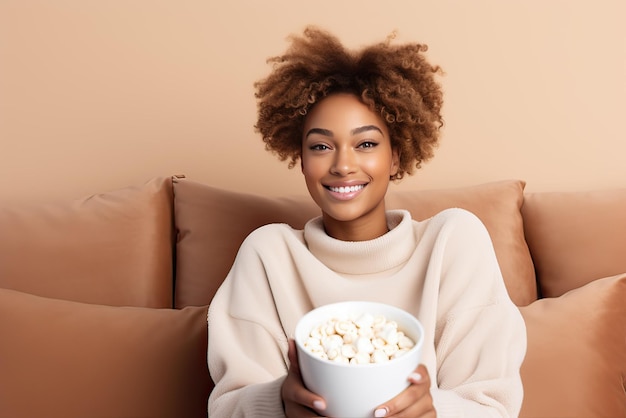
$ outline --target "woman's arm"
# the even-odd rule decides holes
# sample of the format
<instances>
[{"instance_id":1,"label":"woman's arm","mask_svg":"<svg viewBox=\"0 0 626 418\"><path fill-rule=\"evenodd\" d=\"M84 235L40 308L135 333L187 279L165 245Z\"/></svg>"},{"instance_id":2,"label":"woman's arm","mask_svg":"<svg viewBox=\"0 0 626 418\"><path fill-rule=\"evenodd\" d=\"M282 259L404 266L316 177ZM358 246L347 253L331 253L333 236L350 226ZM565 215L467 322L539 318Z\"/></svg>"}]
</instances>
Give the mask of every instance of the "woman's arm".
<instances>
[{"instance_id":1,"label":"woman's arm","mask_svg":"<svg viewBox=\"0 0 626 418\"><path fill-rule=\"evenodd\" d=\"M209 308L208 321L209 332L208 351L208 364L211 375L216 385L209 399L209 417L279 417L284 415L281 397L281 387L287 373L287 360L288 341L282 329L264 272L263 264L255 249L255 237L249 237L242 245L229 274L213 299Z\"/></svg>"},{"instance_id":2,"label":"woman's arm","mask_svg":"<svg viewBox=\"0 0 626 418\"><path fill-rule=\"evenodd\" d=\"M521 407L523 392L520 369L526 350L526 331L523 319L518 309L509 298L488 232L478 218L466 211L455 210L451 221L441 231L441 274L438 307L438 319L435 337L437 365L435 387L432 394L439 417L517 417Z\"/></svg>"}]
</instances>

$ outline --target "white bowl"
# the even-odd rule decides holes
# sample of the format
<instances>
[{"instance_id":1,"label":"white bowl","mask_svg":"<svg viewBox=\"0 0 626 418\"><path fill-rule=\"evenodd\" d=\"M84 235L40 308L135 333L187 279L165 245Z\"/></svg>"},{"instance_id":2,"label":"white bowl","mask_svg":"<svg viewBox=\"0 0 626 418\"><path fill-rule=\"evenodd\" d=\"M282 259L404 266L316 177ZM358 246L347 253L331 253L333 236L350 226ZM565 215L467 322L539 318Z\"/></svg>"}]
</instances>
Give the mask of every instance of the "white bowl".
<instances>
[{"instance_id":1,"label":"white bowl","mask_svg":"<svg viewBox=\"0 0 626 418\"><path fill-rule=\"evenodd\" d=\"M321 306L307 313L300 319L296 327L295 336L299 364L304 383L307 388L325 399L327 407L323 413L331 417L373 417L375 408L381 404L392 399L409 386L408 377L416 368L420 362L423 343L423 327L415 317L402 309L382 303L359 301L347 301ZM312 329L330 319L340 317L354 317L363 314L384 315L386 319L397 322L399 330L403 332L415 342L414 346L402 356L380 363L356 364L346 364L323 359L310 352L304 345Z\"/></svg>"}]
</instances>

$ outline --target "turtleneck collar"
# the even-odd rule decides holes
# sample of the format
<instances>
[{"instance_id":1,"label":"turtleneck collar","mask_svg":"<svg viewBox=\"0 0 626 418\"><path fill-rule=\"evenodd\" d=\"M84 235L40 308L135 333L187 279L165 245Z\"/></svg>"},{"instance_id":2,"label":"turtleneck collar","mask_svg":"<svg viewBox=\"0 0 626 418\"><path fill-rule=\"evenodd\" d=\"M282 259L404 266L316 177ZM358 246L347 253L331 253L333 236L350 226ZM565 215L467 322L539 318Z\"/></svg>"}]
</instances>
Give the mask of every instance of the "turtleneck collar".
<instances>
[{"instance_id":1,"label":"turtleneck collar","mask_svg":"<svg viewBox=\"0 0 626 418\"><path fill-rule=\"evenodd\" d=\"M304 238L311 253L330 269L338 273L355 275L380 273L397 267L405 263L414 251L416 244L410 213L405 210L391 210L386 212L389 232L375 239L366 241L342 241L331 237L325 232L321 216L311 220L304 226Z\"/></svg>"}]
</instances>

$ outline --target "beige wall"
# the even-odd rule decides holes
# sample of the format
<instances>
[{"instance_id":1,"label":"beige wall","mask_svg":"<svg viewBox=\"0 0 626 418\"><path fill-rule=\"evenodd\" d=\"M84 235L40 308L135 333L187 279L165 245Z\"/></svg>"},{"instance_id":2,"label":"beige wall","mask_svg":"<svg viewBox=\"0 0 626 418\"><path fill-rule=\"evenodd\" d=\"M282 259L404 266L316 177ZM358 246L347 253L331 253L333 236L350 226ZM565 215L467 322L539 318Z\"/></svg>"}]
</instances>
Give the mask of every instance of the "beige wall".
<instances>
[{"instance_id":1,"label":"beige wall","mask_svg":"<svg viewBox=\"0 0 626 418\"><path fill-rule=\"evenodd\" d=\"M284 38L310 22L332 30L351 47L380 40L397 28L400 41L417 40L429 44L431 60L443 66L447 74L442 80L446 93L445 115L447 122L438 156L423 169L394 188L426 188L458 186L508 178L526 179L528 190L574 190L626 186L626 33L624 1L519 1L481 0L465 1L406 1L320 0L313 2L286 1L140 0L89 1L81 0L0 0L0 199L35 201L74 197L143 182L154 176L182 173L195 180L244 191L262 191L271 195L305 193L298 169L290 171L265 151L253 127L256 112L252 83L267 73L266 57L281 53L287 44Z\"/></svg>"}]
</instances>

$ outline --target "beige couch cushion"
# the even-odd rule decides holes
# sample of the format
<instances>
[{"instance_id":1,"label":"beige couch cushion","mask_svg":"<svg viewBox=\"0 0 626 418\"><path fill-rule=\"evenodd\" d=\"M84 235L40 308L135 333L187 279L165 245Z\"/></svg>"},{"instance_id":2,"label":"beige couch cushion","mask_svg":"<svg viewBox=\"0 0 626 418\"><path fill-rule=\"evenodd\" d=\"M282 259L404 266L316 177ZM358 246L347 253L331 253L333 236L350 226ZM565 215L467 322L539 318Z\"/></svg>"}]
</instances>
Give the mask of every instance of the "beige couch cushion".
<instances>
[{"instance_id":1,"label":"beige couch cushion","mask_svg":"<svg viewBox=\"0 0 626 418\"><path fill-rule=\"evenodd\" d=\"M177 248L177 273L175 303L177 307L208 304L229 270L241 243L250 232L261 225L274 222L284 222L301 229L305 222L321 212L308 196L296 197L272 198L218 189L186 179L174 179L175 220L178 231ZM523 200L524 183L520 181L503 181L458 189L407 192L390 189L387 202L389 209L398 208L408 209L416 219L424 219L447 207L461 207L472 211L484 222L492 237L496 253L502 269L506 285L515 303L523 306L536 299L536 288L532 263L524 238L520 210Z\"/></svg>"},{"instance_id":2,"label":"beige couch cushion","mask_svg":"<svg viewBox=\"0 0 626 418\"><path fill-rule=\"evenodd\" d=\"M98 304L155 307L171 307L173 298L172 290L173 262L172 194L170 178L156 178L142 185L99 194L75 201L33 206L0 205L0 287L50 297Z\"/></svg>"},{"instance_id":3,"label":"beige couch cushion","mask_svg":"<svg viewBox=\"0 0 626 418\"><path fill-rule=\"evenodd\" d=\"M296 228L302 228L307 220L319 214L317 207L308 197L268 198L261 196L224 190L181 178L174 178L174 191L175 223L177 228L175 306L180 307L192 305L199 306L208 304L231 267L239 247L247 235L259 226L270 223L281 222L287 223Z\"/></svg>"},{"instance_id":4,"label":"beige couch cushion","mask_svg":"<svg viewBox=\"0 0 626 418\"><path fill-rule=\"evenodd\" d=\"M520 418L579 418L602 417L626 417L626 395L624 389L626 379L626 273L594 281L559 297L541 299L526 307L519 308L527 324L528 342L527 354L521 370L525 393Z\"/></svg>"},{"instance_id":5,"label":"beige couch cushion","mask_svg":"<svg viewBox=\"0 0 626 418\"><path fill-rule=\"evenodd\" d=\"M527 194L522 211L526 237L533 259L542 296L557 297L568 291L582 286L595 278L615 275L626 271L626 189L617 189L586 192L548 192Z\"/></svg>"},{"instance_id":6,"label":"beige couch cushion","mask_svg":"<svg viewBox=\"0 0 626 418\"><path fill-rule=\"evenodd\" d=\"M391 191L388 195L387 204L389 208L404 208L410 211L414 219L425 219L448 207L460 207L474 213L485 225L490 234L508 292L514 303L519 306L525 306L537 299L537 289L533 264L524 236L523 221L520 210L524 200L524 181L507 180L468 187L435 190L413 191Z\"/></svg>"},{"instance_id":7,"label":"beige couch cushion","mask_svg":"<svg viewBox=\"0 0 626 418\"><path fill-rule=\"evenodd\" d=\"M206 363L206 307L190 307L182 310L94 305L46 298L0 288L0 417L24 418L28 417L71 418L98 417L205 417L210 383Z\"/></svg>"}]
</instances>

